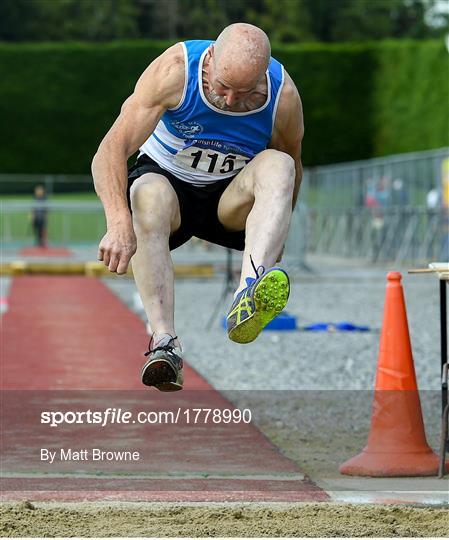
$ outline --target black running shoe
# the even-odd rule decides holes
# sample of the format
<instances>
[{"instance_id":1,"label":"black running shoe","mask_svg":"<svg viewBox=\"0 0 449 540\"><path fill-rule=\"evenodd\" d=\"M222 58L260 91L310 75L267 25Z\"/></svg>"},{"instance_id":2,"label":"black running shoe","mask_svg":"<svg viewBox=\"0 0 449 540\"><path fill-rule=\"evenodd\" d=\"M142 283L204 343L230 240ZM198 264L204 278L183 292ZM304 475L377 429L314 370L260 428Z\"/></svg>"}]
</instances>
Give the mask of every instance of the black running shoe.
<instances>
[{"instance_id":1,"label":"black running shoe","mask_svg":"<svg viewBox=\"0 0 449 540\"><path fill-rule=\"evenodd\" d=\"M149 346L149 351L145 353L148 358L143 367L141 373L141 378L143 385L152 386L163 392L168 392L182 390L183 386L183 365L182 350L174 345L175 338L168 334L159 341L154 349L153 337L150 341Z\"/></svg>"}]
</instances>

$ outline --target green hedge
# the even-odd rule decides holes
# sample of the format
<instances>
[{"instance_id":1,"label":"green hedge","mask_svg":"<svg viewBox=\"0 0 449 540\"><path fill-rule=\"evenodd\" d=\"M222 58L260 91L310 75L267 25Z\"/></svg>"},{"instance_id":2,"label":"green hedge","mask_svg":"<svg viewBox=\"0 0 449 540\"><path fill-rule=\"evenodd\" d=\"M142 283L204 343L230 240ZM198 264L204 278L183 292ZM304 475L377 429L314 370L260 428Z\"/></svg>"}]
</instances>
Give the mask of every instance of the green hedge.
<instances>
[{"instance_id":1,"label":"green hedge","mask_svg":"<svg viewBox=\"0 0 449 540\"><path fill-rule=\"evenodd\" d=\"M379 48L376 55L375 83L376 91L373 97L373 105L375 113L373 117L374 125L373 155L381 155L418 150L424 150L447 146L449 141L449 55L443 41L414 42L410 41L404 43L389 41Z\"/></svg>"},{"instance_id":2,"label":"green hedge","mask_svg":"<svg viewBox=\"0 0 449 540\"><path fill-rule=\"evenodd\" d=\"M369 47L361 47L353 45L333 46L324 46L320 44L307 46L285 46L272 52L282 62L297 85L303 102L305 133L303 149L304 161L305 165L316 165L363 158L372 156L373 125L372 127L373 53Z\"/></svg>"},{"instance_id":3,"label":"green hedge","mask_svg":"<svg viewBox=\"0 0 449 540\"><path fill-rule=\"evenodd\" d=\"M306 166L366 158L373 156L445 146L449 144L448 123L449 82L447 77L448 55L443 42L429 41L421 42L401 41L366 44L314 45L287 45L273 47L273 55L283 63L297 84L303 100L306 129L303 155ZM122 102L132 91L136 80L147 65L170 44L166 42L133 41L104 44L0 44L0 116L3 128L0 149L0 172L20 173L87 173L91 159L102 137L118 113Z\"/></svg>"}]
</instances>

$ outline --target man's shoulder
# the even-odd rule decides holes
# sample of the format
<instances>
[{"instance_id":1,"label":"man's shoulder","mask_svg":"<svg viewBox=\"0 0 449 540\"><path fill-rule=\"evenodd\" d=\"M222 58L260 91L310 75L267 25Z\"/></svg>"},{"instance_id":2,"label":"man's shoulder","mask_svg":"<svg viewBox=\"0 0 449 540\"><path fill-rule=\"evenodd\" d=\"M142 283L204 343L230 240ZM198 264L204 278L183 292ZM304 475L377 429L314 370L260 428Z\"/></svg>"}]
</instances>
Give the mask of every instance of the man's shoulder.
<instances>
[{"instance_id":1,"label":"man's shoulder","mask_svg":"<svg viewBox=\"0 0 449 540\"><path fill-rule=\"evenodd\" d=\"M300 113L302 116L302 105L299 92L294 82L287 72L285 71L284 83L282 88L277 111L277 119L287 119L292 114Z\"/></svg>"},{"instance_id":2,"label":"man's shoulder","mask_svg":"<svg viewBox=\"0 0 449 540\"><path fill-rule=\"evenodd\" d=\"M184 49L182 43L176 43L164 51L161 55L154 59L140 77L135 90L134 94L138 93L143 102L159 103L165 108L175 107L182 95L185 82L185 64Z\"/></svg>"},{"instance_id":3,"label":"man's shoulder","mask_svg":"<svg viewBox=\"0 0 449 540\"><path fill-rule=\"evenodd\" d=\"M277 109L272 141L286 138L291 139L302 138L304 130L303 113L301 100L298 89L290 76L285 71L284 85L283 85Z\"/></svg>"},{"instance_id":4,"label":"man's shoulder","mask_svg":"<svg viewBox=\"0 0 449 540\"><path fill-rule=\"evenodd\" d=\"M285 71L283 88L282 86L281 100L288 104L289 103L296 103L300 101L299 92L293 80L289 74Z\"/></svg>"},{"instance_id":5,"label":"man's shoulder","mask_svg":"<svg viewBox=\"0 0 449 540\"><path fill-rule=\"evenodd\" d=\"M180 74L184 75L185 63L186 59L185 58L184 46L182 42L178 42L167 49L156 59L160 65L160 69L165 71L165 75L174 74Z\"/></svg>"}]
</instances>

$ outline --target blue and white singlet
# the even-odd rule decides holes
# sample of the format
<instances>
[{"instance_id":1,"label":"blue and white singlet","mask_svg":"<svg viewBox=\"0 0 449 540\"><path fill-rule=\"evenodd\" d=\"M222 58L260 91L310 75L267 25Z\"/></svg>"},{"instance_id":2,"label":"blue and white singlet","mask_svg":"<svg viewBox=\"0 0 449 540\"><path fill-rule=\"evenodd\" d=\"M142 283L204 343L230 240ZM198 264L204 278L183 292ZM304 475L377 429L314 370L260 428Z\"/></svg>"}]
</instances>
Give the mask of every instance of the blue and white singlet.
<instances>
[{"instance_id":1,"label":"blue and white singlet","mask_svg":"<svg viewBox=\"0 0 449 540\"><path fill-rule=\"evenodd\" d=\"M266 102L260 108L246 112L234 112L221 110L210 103L204 95L202 81L202 66L208 48L212 41L196 40L182 43L185 57L185 82L181 102L174 108L166 110L153 133L140 149L140 153L147 154L162 167L184 181L197 185L205 185L231 177L244 167L255 155L266 149L271 137L278 104L284 80L284 70L282 65L272 57L266 73L268 94Z\"/></svg>"}]
</instances>

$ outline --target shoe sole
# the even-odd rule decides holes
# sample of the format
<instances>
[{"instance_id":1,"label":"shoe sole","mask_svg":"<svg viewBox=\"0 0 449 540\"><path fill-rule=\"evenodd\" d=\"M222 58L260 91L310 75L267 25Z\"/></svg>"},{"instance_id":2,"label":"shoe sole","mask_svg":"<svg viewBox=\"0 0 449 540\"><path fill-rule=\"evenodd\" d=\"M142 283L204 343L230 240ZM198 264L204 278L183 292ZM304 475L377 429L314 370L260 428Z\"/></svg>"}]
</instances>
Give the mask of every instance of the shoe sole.
<instances>
[{"instance_id":1,"label":"shoe sole","mask_svg":"<svg viewBox=\"0 0 449 540\"><path fill-rule=\"evenodd\" d=\"M287 303L289 295L289 279L286 273L281 270L272 270L266 274L256 286L254 293L255 312L247 319L238 325L229 332L229 337L232 341L243 344L253 342L265 326L275 318L285 307Z\"/></svg>"},{"instance_id":2,"label":"shoe sole","mask_svg":"<svg viewBox=\"0 0 449 540\"><path fill-rule=\"evenodd\" d=\"M150 363L144 365L142 369L141 376L142 383L147 386L153 386L163 392L170 392L182 390L183 386L182 383L177 382L182 378L182 369L176 374L175 370L171 367L170 363L163 359L158 359L148 362ZM174 381L169 379L175 378L177 379Z\"/></svg>"}]
</instances>

